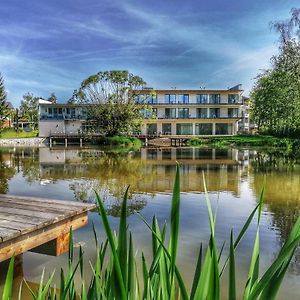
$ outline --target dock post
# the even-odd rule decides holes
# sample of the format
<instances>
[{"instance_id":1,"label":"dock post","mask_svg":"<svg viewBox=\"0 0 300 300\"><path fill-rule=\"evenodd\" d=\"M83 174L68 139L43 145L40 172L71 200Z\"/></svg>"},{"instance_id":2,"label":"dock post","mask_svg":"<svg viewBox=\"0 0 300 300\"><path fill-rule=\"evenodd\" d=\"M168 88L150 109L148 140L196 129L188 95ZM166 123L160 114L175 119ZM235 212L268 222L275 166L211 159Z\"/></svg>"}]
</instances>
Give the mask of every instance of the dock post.
<instances>
[{"instance_id":1,"label":"dock post","mask_svg":"<svg viewBox=\"0 0 300 300\"><path fill-rule=\"evenodd\" d=\"M49 140L50 144L50 148L52 148L52 138L50 136L50 142Z\"/></svg>"},{"instance_id":2,"label":"dock post","mask_svg":"<svg viewBox=\"0 0 300 300\"><path fill-rule=\"evenodd\" d=\"M67 148L68 144L67 138L65 138L65 148Z\"/></svg>"},{"instance_id":3,"label":"dock post","mask_svg":"<svg viewBox=\"0 0 300 300\"><path fill-rule=\"evenodd\" d=\"M146 136L145 141L145 146L148 146L148 138Z\"/></svg>"},{"instance_id":4,"label":"dock post","mask_svg":"<svg viewBox=\"0 0 300 300\"><path fill-rule=\"evenodd\" d=\"M82 138L80 138L80 148L82 148Z\"/></svg>"}]
</instances>

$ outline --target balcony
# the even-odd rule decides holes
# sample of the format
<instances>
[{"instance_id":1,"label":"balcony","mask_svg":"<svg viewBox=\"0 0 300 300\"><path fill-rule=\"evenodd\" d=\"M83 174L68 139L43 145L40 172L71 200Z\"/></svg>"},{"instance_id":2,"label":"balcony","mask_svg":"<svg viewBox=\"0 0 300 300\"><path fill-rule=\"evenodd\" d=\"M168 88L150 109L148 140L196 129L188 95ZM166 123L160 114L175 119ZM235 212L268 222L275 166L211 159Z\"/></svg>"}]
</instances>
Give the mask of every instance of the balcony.
<instances>
[{"instance_id":1,"label":"balcony","mask_svg":"<svg viewBox=\"0 0 300 300\"><path fill-rule=\"evenodd\" d=\"M77 114L73 115L69 114L58 115L60 114L54 115L53 115L44 114L40 115L40 120L85 120L86 118L85 116Z\"/></svg>"}]
</instances>

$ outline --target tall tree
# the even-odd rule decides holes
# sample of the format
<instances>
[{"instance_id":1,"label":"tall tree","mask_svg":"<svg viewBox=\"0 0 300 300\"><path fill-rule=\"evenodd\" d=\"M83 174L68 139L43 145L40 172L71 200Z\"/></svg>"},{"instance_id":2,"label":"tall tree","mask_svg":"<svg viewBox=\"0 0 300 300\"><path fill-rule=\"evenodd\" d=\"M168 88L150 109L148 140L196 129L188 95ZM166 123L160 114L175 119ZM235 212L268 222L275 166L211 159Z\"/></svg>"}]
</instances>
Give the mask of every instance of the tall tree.
<instances>
[{"instance_id":1,"label":"tall tree","mask_svg":"<svg viewBox=\"0 0 300 300\"><path fill-rule=\"evenodd\" d=\"M291 18L288 20L274 23L273 26L280 35L279 54L271 58L271 63L272 67L258 76L254 87L251 94L252 102L252 115L262 132L263 131L278 135L296 135L300 133L300 9L293 9L291 12Z\"/></svg>"},{"instance_id":2,"label":"tall tree","mask_svg":"<svg viewBox=\"0 0 300 300\"><path fill-rule=\"evenodd\" d=\"M131 132L139 129L142 121L142 111L150 109L144 102L137 105L136 98L141 92L146 83L142 78L126 71L116 71L111 71L99 72L96 74L90 76L82 82L80 88L74 92L73 97L68 101L71 103L78 102L86 105L88 117L91 120L96 123L97 128L99 129L108 136L118 135L124 133Z\"/></svg>"},{"instance_id":3,"label":"tall tree","mask_svg":"<svg viewBox=\"0 0 300 300\"><path fill-rule=\"evenodd\" d=\"M38 106L39 100L40 98L35 96L31 93L28 92L27 94L23 95L23 100L21 101L20 110L21 115L28 120L28 121L33 123L34 130L35 128L36 130L38 123Z\"/></svg>"},{"instance_id":4,"label":"tall tree","mask_svg":"<svg viewBox=\"0 0 300 300\"><path fill-rule=\"evenodd\" d=\"M2 130L3 124L5 120L6 120L10 113L6 100L7 95L5 89L4 80L0 72L0 130Z\"/></svg>"},{"instance_id":5,"label":"tall tree","mask_svg":"<svg viewBox=\"0 0 300 300\"><path fill-rule=\"evenodd\" d=\"M57 98L55 94L56 93L51 93L51 94L47 100L53 103L57 103Z\"/></svg>"}]
</instances>

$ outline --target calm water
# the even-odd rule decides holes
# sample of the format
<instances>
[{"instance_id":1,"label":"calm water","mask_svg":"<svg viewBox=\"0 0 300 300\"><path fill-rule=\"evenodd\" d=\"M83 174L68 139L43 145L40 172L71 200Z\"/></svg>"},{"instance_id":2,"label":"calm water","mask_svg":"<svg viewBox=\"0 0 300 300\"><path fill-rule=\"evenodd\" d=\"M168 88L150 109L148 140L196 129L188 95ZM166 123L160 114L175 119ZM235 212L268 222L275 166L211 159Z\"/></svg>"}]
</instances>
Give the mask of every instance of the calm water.
<instances>
[{"instance_id":1,"label":"calm water","mask_svg":"<svg viewBox=\"0 0 300 300\"><path fill-rule=\"evenodd\" d=\"M83 150L73 149L66 150L62 149L52 150L46 148L32 149L0 149L0 193L89 202L94 202L93 188L99 191L108 208L111 224L117 229L120 201L126 187L130 185L129 217L130 229L133 233L136 249L143 249L147 256L151 256L149 244L151 235L133 211L140 211L149 221L155 213L161 223L169 220L171 193L173 184L176 160L181 163L182 193L182 206L178 263L188 283L191 280L200 243L207 243L209 236L209 226L203 190L202 171L204 171L211 200L214 208L218 207L217 226L216 232L219 248L225 240L228 244L231 227L237 233L256 204L265 176L267 185L264 210L261 225L261 267L264 271L275 258L291 227L299 214L300 194L300 161L285 156L279 153L258 152L251 150L228 150L184 148L159 150L155 149L145 149L127 154L118 154L96 149ZM61 266L66 266L67 259L65 255L54 257L28 252L23 255L23 276L34 285L38 282L44 266L48 272L56 268L56 281ZM237 258L238 290L245 285L256 227L254 222L238 249ZM93 211L89 216L89 225L75 232L75 245L83 244L86 260L95 260L92 220L96 225L100 238L104 237L99 217ZM300 250L298 250L281 289L279 299L300 299ZM222 281L225 300L227 293L227 278L225 275ZM226 245L225 252L229 252Z\"/></svg>"}]
</instances>

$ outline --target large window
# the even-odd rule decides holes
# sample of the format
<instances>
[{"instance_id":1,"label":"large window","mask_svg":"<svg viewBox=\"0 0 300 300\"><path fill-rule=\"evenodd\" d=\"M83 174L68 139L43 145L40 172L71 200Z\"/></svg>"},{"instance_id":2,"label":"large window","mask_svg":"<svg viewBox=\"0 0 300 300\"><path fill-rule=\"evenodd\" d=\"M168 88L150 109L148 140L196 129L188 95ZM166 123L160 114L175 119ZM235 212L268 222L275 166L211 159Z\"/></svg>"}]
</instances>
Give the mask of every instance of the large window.
<instances>
[{"instance_id":1,"label":"large window","mask_svg":"<svg viewBox=\"0 0 300 300\"><path fill-rule=\"evenodd\" d=\"M197 96L197 103L200 104L207 104L208 102L208 94L200 94L198 95Z\"/></svg>"},{"instance_id":2,"label":"large window","mask_svg":"<svg viewBox=\"0 0 300 300\"><path fill-rule=\"evenodd\" d=\"M174 108L165 108L165 118L171 119L175 119L176 117L176 109Z\"/></svg>"},{"instance_id":3,"label":"large window","mask_svg":"<svg viewBox=\"0 0 300 300\"><path fill-rule=\"evenodd\" d=\"M166 135L171 134L171 124L169 123L165 123L163 124L162 125L162 134Z\"/></svg>"},{"instance_id":4,"label":"large window","mask_svg":"<svg viewBox=\"0 0 300 300\"><path fill-rule=\"evenodd\" d=\"M184 119L189 118L189 108L178 108L178 118Z\"/></svg>"},{"instance_id":5,"label":"large window","mask_svg":"<svg viewBox=\"0 0 300 300\"><path fill-rule=\"evenodd\" d=\"M228 103L232 104L234 103L238 103L239 101L239 95L237 94L229 94L228 97Z\"/></svg>"},{"instance_id":6,"label":"large window","mask_svg":"<svg viewBox=\"0 0 300 300\"><path fill-rule=\"evenodd\" d=\"M216 130L215 128L216 132L215 131L216 135L229 135L227 134L231 135L232 133L232 124L228 124L218 123L216 125Z\"/></svg>"},{"instance_id":7,"label":"large window","mask_svg":"<svg viewBox=\"0 0 300 300\"><path fill-rule=\"evenodd\" d=\"M206 108L197 108L197 118L208 118L208 109Z\"/></svg>"},{"instance_id":8,"label":"large window","mask_svg":"<svg viewBox=\"0 0 300 300\"><path fill-rule=\"evenodd\" d=\"M176 124L176 134L179 135L192 135L193 133L193 124Z\"/></svg>"},{"instance_id":9,"label":"large window","mask_svg":"<svg viewBox=\"0 0 300 300\"><path fill-rule=\"evenodd\" d=\"M183 104L188 104L189 102L189 94L183 94L181 95L177 95L177 102Z\"/></svg>"},{"instance_id":10,"label":"large window","mask_svg":"<svg viewBox=\"0 0 300 300\"><path fill-rule=\"evenodd\" d=\"M238 116L238 108L228 108L228 118L237 118Z\"/></svg>"},{"instance_id":11,"label":"large window","mask_svg":"<svg viewBox=\"0 0 300 300\"><path fill-rule=\"evenodd\" d=\"M200 124L195 124L195 134L198 135L212 135L212 124L206 123L198 123Z\"/></svg>"},{"instance_id":12,"label":"large window","mask_svg":"<svg viewBox=\"0 0 300 300\"><path fill-rule=\"evenodd\" d=\"M147 134L150 135L156 135L157 133L157 124L147 124Z\"/></svg>"},{"instance_id":13,"label":"large window","mask_svg":"<svg viewBox=\"0 0 300 300\"><path fill-rule=\"evenodd\" d=\"M165 103L170 104L176 103L176 94L165 94Z\"/></svg>"},{"instance_id":14,"label":"large window","mask_svg":"<svg viewBox=\"0 0 300 300\"><path fill-rule=\"evenodd\" d=\"M218 108L210 108L210 118L219 118L220 116L220 109Z\"/></svg>"},{"instance_id":15,"label":"large window","mask_svg":"<svg viewBox=\"0 0 300 300\"><path fill-rule=\"evenodd\" d=\"M211 94L210 97L210 103L213 104L219 104L220 102L220 94Z\"/></svg>"}]
</instances>

